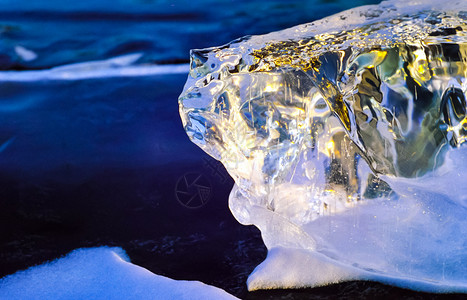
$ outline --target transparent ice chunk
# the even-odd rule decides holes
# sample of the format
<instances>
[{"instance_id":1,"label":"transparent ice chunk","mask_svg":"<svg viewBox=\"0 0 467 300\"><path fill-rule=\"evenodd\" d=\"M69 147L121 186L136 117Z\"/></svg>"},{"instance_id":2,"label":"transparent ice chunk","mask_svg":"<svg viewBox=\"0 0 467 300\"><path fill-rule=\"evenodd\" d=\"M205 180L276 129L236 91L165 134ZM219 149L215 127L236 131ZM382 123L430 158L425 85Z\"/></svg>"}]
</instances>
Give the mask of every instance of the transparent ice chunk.
<instances>
[{"instance_id":1,"label":"transparent ice chunk","mask_svg":"<svg viewBox=\"0 0 467 300\"><path fill-rule=\"evenodd\" d=\"M261 230L264 242L270 251L268 258L249 278L249 289L280 287L313 286L352 279L375 280L415 289L434 291L467 291L467 102L467 2L389 1L378 5L356 8L315 22L260 36L245 37L223 46L191 51L191 71L179 101L181 118L188 137L205 151L222 162L236 183L228 200L232 213L242 224L254 224ZM286 257L287 269L280 263Z\"/></svg>"}]
</instances>

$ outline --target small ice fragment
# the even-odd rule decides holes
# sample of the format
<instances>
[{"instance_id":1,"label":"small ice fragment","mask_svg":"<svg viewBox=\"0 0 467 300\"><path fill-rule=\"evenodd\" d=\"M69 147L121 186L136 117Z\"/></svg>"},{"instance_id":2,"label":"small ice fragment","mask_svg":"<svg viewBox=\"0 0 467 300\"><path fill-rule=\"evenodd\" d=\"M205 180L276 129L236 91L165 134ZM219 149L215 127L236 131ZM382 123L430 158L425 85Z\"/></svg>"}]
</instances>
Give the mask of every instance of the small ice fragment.
<instances>
[{"instance_id":1,"label":"small ice fragment","mask_svg":"<svg viewBox=\"0 0 467 300\"><path fill-rule=\"evenodd\" d=\"M27 62L30 61L35 60L38 56L35 52L24 47L19 45L18 45L13 49L15 49L15 53L23 60Z\"/></svg>"}]
</instances>

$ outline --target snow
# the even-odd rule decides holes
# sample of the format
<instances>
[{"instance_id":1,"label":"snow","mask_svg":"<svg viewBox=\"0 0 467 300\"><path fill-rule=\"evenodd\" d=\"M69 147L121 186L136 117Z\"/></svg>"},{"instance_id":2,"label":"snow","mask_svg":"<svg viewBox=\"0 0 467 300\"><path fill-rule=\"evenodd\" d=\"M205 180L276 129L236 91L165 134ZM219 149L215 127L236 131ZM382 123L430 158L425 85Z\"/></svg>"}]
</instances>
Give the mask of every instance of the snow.
<instances>
[{"instance_id":1,"label":"snow","mask_svg":"<svg viewBox=\"0 0 467 300\"><path fill-rule=\"evenodd\" d=\"M296 249L277 247L269 250L267 258L264 262L257 266L248 279L248 287L250 291L263 289L294 288L302 288L328 285L346 281L358 280L367 281L375 281L403 288L436 293L466 293L467 289L464 282L439 282L427 281L422 278L417 279L401 276L391 276L381 273L377 273L370 270L366 271L355 267L343 264L317 252L300 249Z\"/></svg>"},{"instance_id":2,"label":"snow","mask_svg":"<svg viewBox=\"0 0 467 300\"><path fill-rule=\"evenodd\" d=\"M99 247L74 250L66 256L57 260L27 269L0 279L0 299L39 299L43 300L52 299L65 299L69 300L78 299L136 299L140 300L147 299L236 299L235 297L218 288L196 281L176 281L153 273L139 266L132 264L124 251L120 248Z\"/></svg>"}]
</instances>

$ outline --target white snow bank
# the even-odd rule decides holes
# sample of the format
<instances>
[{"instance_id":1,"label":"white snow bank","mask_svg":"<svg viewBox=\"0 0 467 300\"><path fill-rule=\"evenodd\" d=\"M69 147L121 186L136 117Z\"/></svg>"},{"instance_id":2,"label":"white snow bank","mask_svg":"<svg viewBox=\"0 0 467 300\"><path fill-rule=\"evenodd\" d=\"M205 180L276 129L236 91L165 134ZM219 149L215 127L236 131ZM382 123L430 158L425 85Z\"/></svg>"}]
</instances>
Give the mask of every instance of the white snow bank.
<instances>
[{"instance_id":1,"label":"white snow bank","mask_svg":"<svg viewBox=\"0 0 467 300\"><path fill-rule=\"evenodd\" d=\"M346 281L366 279L359 270L334 262L325 256L315 252L308 251L301 249L294 249L279 247L269 249L267 258L263 263L258 266L250 276L247 283L249 290L289 288L303 288L311 286L321 286Z\"/></svg>"},{"instance_id":2,"label":"white snow bank","mask_svg":"<svg viewBox=\"0 0 467 300\"><path fill-rule=\"evenodd\" d=\"M45 264L28 269L0 279L0 299L39 299L43 300L52 299L56 300L61 299L71 300L76 299L136 299L140 300L147 299L236 299L235 297L218 288L195 281L178 281L154 274L146 269L130 263L127 254L120 248L101 247L74 250L65 257Z\"/></svg>"},{"instance_id":3,"label":"white snow bank","mask_svg":"<svg viewBox=\"0 0 467 300\"><path fill-rule=\"evenodd\" d=\"M265 261L258 265L249 277L247 284L250 291L265 289L279 289L302 288L324 286L352 280L373 281L408 289L434 293L467 293L467 288L464 282L442 282L426 281L425 277L419 279L401 276L389 276L386 274L373 272L375 270L362 270L356 267L336 261L317 252L291 248L277 247L269 250L268 255Z\"/></svg>"}]
</instances>

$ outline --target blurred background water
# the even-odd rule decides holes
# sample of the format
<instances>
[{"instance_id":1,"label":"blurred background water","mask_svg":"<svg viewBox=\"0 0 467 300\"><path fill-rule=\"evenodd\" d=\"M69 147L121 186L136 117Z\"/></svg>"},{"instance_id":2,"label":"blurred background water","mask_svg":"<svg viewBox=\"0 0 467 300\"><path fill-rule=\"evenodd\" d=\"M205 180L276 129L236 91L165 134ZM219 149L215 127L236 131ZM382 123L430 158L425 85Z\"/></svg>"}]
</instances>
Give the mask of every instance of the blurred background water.
<instances>
[{"instance_id":1,"label":"blurred background water","mask_svg":"<svg viewBox=\"0 0 467 300\"><path fill-rule=\"evenodd\" d=\"M266 33L315 20L351 7L380 2L376 0L347 1L343 0L275 0L269 1L249 0L201 0L197 1L183 0L87 0L83 1L57 0L29 1L3 0L0 3L0 32L1 36L0 51L0 67L5 70L12 69L43 69L72 63L106 59L112 57L132 53L142 53L143 57L137 63L182 63L188 61L188 50L195 48L202 48L224 44L244 35ZM34 51L38 56L34 59L25 59L16 51L18 46Z\"/></svg>"},{"instance_id":2,"label":"blurred background water","mask_svg":"<svg viewBox=\"0 0 467 300\"><path fill-rule=\"evenodd\" d=\"M222 288L242 298L282 298L293 299L391 296L428 297L421 294L376 284L357 282L316 289L247 293L245 284L247 276L267 255L257 228L239 225L227 209L227 198L233 183L221 164L206 155L187 139L179 117L177 100L187 76L189 49L221 45L244 35L267 33L312 21L351 7L380 2L376 0L355 1L333 0L216 1L122 0L65 1L61 0L33 1L0 0L0 277L61 256L75 248L108 245L124 247L134 263L171 278L199 280Z\"/></svg>"}]
</instances>

